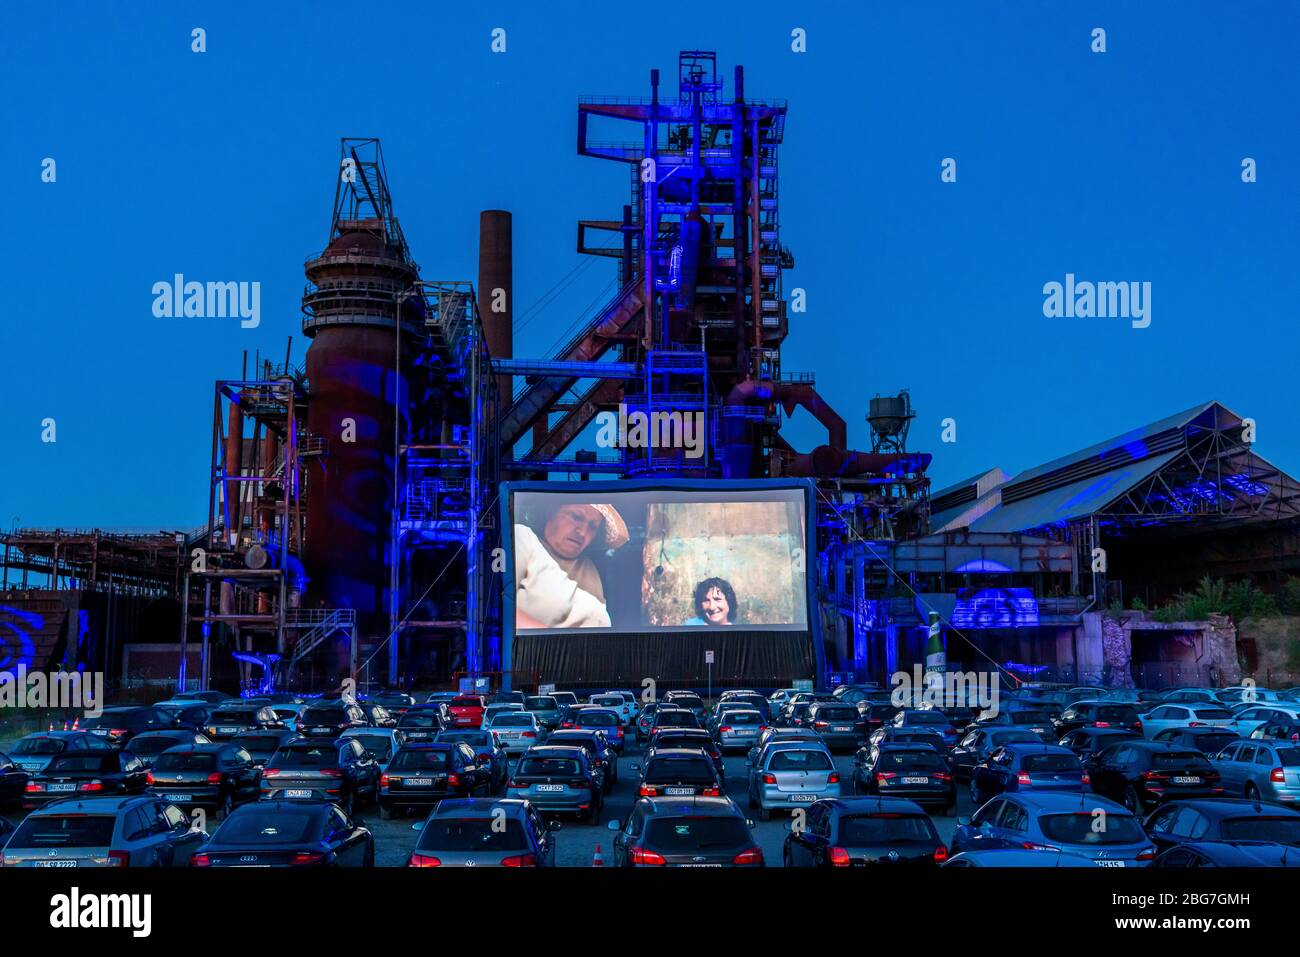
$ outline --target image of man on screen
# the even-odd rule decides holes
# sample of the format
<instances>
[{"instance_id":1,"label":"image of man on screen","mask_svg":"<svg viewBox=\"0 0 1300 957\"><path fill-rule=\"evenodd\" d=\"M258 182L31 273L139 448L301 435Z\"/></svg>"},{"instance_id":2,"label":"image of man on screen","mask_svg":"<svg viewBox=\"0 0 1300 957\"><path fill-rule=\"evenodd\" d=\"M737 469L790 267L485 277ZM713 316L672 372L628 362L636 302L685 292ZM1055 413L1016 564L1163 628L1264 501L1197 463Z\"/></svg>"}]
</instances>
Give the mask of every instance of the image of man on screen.
<instances>
[{"instance_id":1,"label":"image of man on screen","mask_svg":"<svg viewBox=\"0 0 1300 957\"><path fill-rule=\"evenodd\" d=\"M626 524L617 510L609 504L586 504L563 501L534 508L527 522L515 524L516 604L516 629L609 627L611 623L599 570L586 552L595 542L607 549L616 549L628 541L629 535Z\"/></svg>"}]
</instances>

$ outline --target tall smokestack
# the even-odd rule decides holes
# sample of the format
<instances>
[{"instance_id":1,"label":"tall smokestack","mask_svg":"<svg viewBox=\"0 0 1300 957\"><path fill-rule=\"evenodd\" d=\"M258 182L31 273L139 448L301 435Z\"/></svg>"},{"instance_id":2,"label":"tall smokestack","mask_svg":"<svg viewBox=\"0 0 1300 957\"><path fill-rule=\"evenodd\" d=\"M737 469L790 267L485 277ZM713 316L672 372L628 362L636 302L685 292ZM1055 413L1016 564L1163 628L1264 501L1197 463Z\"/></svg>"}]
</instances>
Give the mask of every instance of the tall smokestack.
<instances>
[{"instance_id":1,"label":"tall smokestack","mask_svg":"<svg viewBox=\"0 0 1300 957\"><path fill-rule=\"evenodd\" d=\"M480 239L477 293L478 307L488 350L492 358L511 358L513 353L513 285L512 242L512 213L502 210L485 210L480 213ZM506 375L496 377L502 410L509 407L512 391L512 378Z\"/></svg>"}]
</instances>

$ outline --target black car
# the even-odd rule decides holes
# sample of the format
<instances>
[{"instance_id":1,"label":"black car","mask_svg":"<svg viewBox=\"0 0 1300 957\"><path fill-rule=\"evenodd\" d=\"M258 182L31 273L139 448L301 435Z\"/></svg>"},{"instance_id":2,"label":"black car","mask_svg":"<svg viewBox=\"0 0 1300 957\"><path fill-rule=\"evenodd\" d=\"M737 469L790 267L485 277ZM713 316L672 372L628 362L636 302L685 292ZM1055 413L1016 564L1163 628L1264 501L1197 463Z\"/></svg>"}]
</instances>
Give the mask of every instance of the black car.
<instances>
[{"instance_id":1,"label":"black car","mask_svg":"<svg viewBox=\"0 0 1300 957\"><path fill-rule=\"evenodd\" d=\"M556 842L552 832L560 828L559 822L547 823L529 801L510 799L449 799L440 802L418 828L420 836L408 860L409 867L469 866L474 867L542 867L555 865Z\"/></svg>"},{"instance_id":2,"label":"black car","mask_svg":"<svg viewBox=\"0 0 1300 957\"><path fill-rule=\"evenodd\" d=\"M321 737L333 740L350 728L370 726L364 712L354 704L339 702L326 702L309 705L298 714L296 731L303 737Z\"/></svg>"},{"instance_id":3,"label":"black car","mask_svg":"<svg viewBox=\"0 0 1300 957\"><path fill-rule=\"evenodd\" d=\"M1071 705L1052 721L1058 740L1071 732L1083 727L1116 728L1141 733L1142 727L1138 711L1133 705L1110 701L1080 701Z\"/></svg>"},{"instance_id":4,"label":"black car","mask_svg":"<svg viewBox=\"0 0 1300 957\"><path fill-rule=\"evenodd\" d=\"M131 753L138 757L147 769L151 768L158 755L167 750L176 746L211 743L209 739L203 734L183 729L165 731L146 732L133 738L129 749Z\"/></svg>"},{"instance_id":5,"label":"black car","mask_svg":"<svg viewBox=\"0 0 1300 957\"><path fill-rule=\"evenodd\" d=\"M469 729L451 729L438 732L434 738L432 743L443 744L461 742L468 744L474 751L479 762L490 766L492 783L490 789L491 794L498 795L504 792L509 776L509 758L505 750L495 736L489 731Z\"/></svg>"},{"instance_id":6,"label":"black car","mask_svg":"<svg viewBox=\"0 0 1300 957\"><path fill-rule=\"evenodd\" d=\"M180 745L159 754L147 776L148 792L187 810L196 807L215 810L220 816L228 816L236 805L257 800L260 795L260 772L248 751L233 744L207 743Z\"/></svg>"},{"instance_id":7,"label":"black car","mask_svg":"<svg viewBox=\"0 0 1300 957\"><path fill-rule=\"evenodd\" d=\"M398 719L409 709L416 706L416 700L411 695L398 691L381 691L367 696L361 703L372 702L382 707L391 715Z\"/></svg>"},{"instance_id":8,"label":"black car","mask_svg":"<svg viewBox=\"0 0 1300 957\"><path fill-rule=\"evenodd\" d=\"M671 707L665 704L660 706L654 711L652 723L645 737L652 738L655 731L661 728L691 728L704 730L695 712L683 708Z\"/></svg>"},{"instance_id":9,"label":"black car","mask_svg":"<svg viewBox=\"0 0 1300 957\"><path fill-rule=\"evenodd\" d=\"M587 750L592 767L601 776L604 793L609 793L618 779L618 754L610 745L603 732L596 730L574 728L554 731L547 737L547 746L578 746Z\"/></svg>"},{"instance_id":10,"label":"black car","mask_svg":"<svg viewBox=\"0 0 1300 957\"><path fill-rule=\"evenodd\" d=\"M374 838L368 828L331 802L270 800L247 804L236 808L216 830L203 848L191 857L191 865L197 867L372 867L375 860Z\"/></svg>"},{"instance_id":11,"label":"black car","mask_svg":"<svg viewBox=\"0 0 1300 957\"><path fill-rule=\"evenodd\" d=\"M25 808L32 809L62 798L95 796L141 794L147 786L147 772L142 762L130 752L113 749L61 754L53 759L45 770L33 775L26 785L23 804Z\"/></svg>"},{"instance_id":12,"label":"black car","mask_svg":"<svg viewBox=\"0 0 1300 957\"><path fill-rule=\"evenodd\" d=\"M690 748L703 750L713 761L720 780L725 784L725 763L720 744L706 731L702 729L676 728L669 727L658 730L654 735L651 744L652 749Z\"/></svg>"},{"instance_id":13,"label":"black car","mask_svg":"<svg viewBox=\"0 0 1300 957\"><path fill-rule=\"evenodd\" d=\"M610 821L608 827L615 832L613 843L613 864L623 867L723 867L730 866L761 867L765 864L762 852L751 831L750 824L734 802L724 797L644 797L637 800L625 822Z\"/></svg>"},{"instance_id":14,"label":"black car","mask_svg":"<svg viewBox=\"0 0 1300 957\"><path fill-rule=\"evenodd\" d=\"M1003 726L984 726L968 730L947 755L956 781L969 780L972 768L982 763L998 748L1008 744L1030 744L1041 743L1041 738L1032 731L1022 728Z\"/></svg>"},{"instance_id":15,"label":"black car","mask_svg":"<svg viewBox=\"0 0 1300 957\"><path fill-rule=\"evenodd\" d=\"M1085 765L1094 792L1122 803L1136 814L1167 799L1193 797L1220 797L1226 791L1220 783L1220 775L1205 755L1182 746L1133 738L1112 744L1092 757Z\"/></svg>"},{"instance_id":16,"label":"black car","mask_svg":"<svg viewBox=\"0 0 1300 957\"><path fill-rule=\"evenodd\" d=\"M702 721L707 711L705 704L697 693L686 691L669 691L663 697L664 704L675 708L682 708L692 712Z\"/></svg>"},{"instance_id":17,"label":"black car","mask_svg":"<svg viewBox=\"0 0 1300 957\"><path fill-rule=\"evenodd\" d=\"M888 702L874 701L870 699L863 699L856 702L859 719L862 723L864 739L875 731L887 725L891 724L894 717L903 709Z\"/></svg>"},{"instance_id":18,"label":"black car","mask_svg":"<svg viewBox=\"0 0 1300 957\"><path fill-rule=\"evenodd\" d=\"M814 702L808 709L805 719L807 723L819 736L828 749L843 748L858 748L865 737L865 725L856 706L834 702Z\"/></svg>"},{"instance_id":19,"label":"black car","mask_svg":"<svg viewBox=\"0 0 1300 957\"><path fill-rule=\"evenodd\" d=\"M1173 744L1197 750L1208 756L1217 754L1240 737L1234 731L1212 728L1183 727L1163 729L1153 736L1154 741Z\"/></svg>"},{"instance_id":20,"label":"black car","mask_svg":"<svg viewBox=\"0 0 1300 957\"><path fill-rule=\"evenodd\" d=\"M172 725L176 730L186 730L202 733L206 727L210 714L220 706L202 702L186 703L176 702L155 706L171 719Z\"/></svg>"},{"instance_id":21,"label":"black car","mask_svg":"<svg viewBox=\"0 0 1300 957\"><path fill-rule=\"evenodd\" d=\"M894 798L905 798L949 813L958 799L950 767L942 755L932 747L887 743L860 750L855 758L853 776L853 794L879 795Z\"/></svg>"},{"instance_id":22,"label":"black car","mask_svg":"<svg viewBox=\"0 0 1300 957\"><path fill-rule=\"evenodd\" d=\"M7 754L0 753L0 807L8 806L20 803L24 796L29 779L29 773L16 764ZM4 844L0 842L0 848Z\"/></svg>"},{"instance_id":23,"label":"black car","mask_svg":"<svg viewBox=\"0 0 1300 957\"><path fill-rule=\"evenodd\" d=\"M449 797L468 797L489 796L494 784L491 761L481 761L475 748L464 742L408 744L396 753L381 776L378 800L382 817L386 819L398 813L429 806Z\"/></svg>"},{"instance_id":24,"label":"black car","mask_svg":"<svg viewBox=\"0 0 1300 957\"><path fill-rule=\"evenodd\" d=\"M447 704L440 702L411 707L398 719L396 727L404 733L407 743L425 743L433 741L440 731L454 727Z\"/></svg>"},{"instance_id":25,"label":"black car","mask_svg":"<svg viewBox=\"0 0 1300 957\"><path fill-rule=\"evenodd\" d=\"M137 734L153 731L172 729L176 726L171 716L162 710L152 707L129 706L106 708L97 716L82 718L77 725L77 730L82 730L103 738L114 747L122 748Z\"/></svg>"},{"instance_id":26,"label":"black car","mask_svg":"<svg viewBox=\"0 0 1300 957\"><path fill-rule=\"evenodd\" d=\"M914 801L885 797L856 797L820 800L809 805L802 827L792 827L785 840L783 859L787 867L848 867L874 865L905 865L933 867L948 859L948 851L927 813Z\"/></svg>"},{"instance_id":27,"label":"black car","mask_svg":"<svg viewBox=\"0 0 1300 957\"><path fill-rule=\"evenodd\" d=\"M230 739L229 744L240 747L250 754L255 765L263 768L278 749L298 736L294 731L287 728L242 731Z\"/></svg>"},{"instance_id":28,"label":"black car","mask_svg":"<svg viewBox=\"0 0 1300 957\"><path fill-rule=\"evenodd\" d=\"M1101 750L1122 739L1141 739L1141 735L1136 732L1121 728L1108 728L1082 727L1066 734L1056 743L1068 748L1085 761Z\"/></svg>"},{"instance_id":29,"label":"black car","mask_svg":"<svg viewBox=\"0 0 1300 957\"><path fill-rule=\"evenodd\" d=\"M1250 867L1300 867L1300 854L1291 845L1263 843L1231 843L1206 841L1184 844L1170 849L1157 856L1150 866L1164 868L1179 867L1229 867L1233 868Z\"/></svg>"},{"instance_id":30,"label":"black car","mask_svg":"<svg viewBox=\"0 0 1300 957\"><path fill-rule=\"evenodd\" d=\"M242 731L257 729L261 730L286 728L285 724L279 719L269 704L256 704L241 703L225 705L217 708L210 714L204 732L212 742L226 742Z\"/></svg>"},{"instance_id":31,"label":"black car","mask_svg":"<svg viewBox=\"0 0 1300 957\"><path fill-rule=\"evenodd\" d=\"M375 727L390 728L396 727L399 717L390 712L382 705L372 700L361 700L357 706L364 714L369 724Z\"/></svg>"},{"instance_id":32,"label":"black car","mask_svg":"<svg viewBox=\"0 0 1300 957\"><path fill-rule=\"evenodd\" d=\"M350 816L359 803L376 798L379 788L379 768L360 742L351 738L336 740L295 738L277 750L261 773L260 787L262 800L325 800L339 804Z\"/></svg>"},{"instance_id":33,"label":"black car","mask_svg":"<svg viewBox=\"0 0 1300 957\"><path fill-rule=\"evenodd\" d=\"M997 727L1012 727L1023 728L1036 734L1041 742L1054 743L1059 739L1051 716L1046 711L1032 710L1000 711L996 716L979 719L967 729Z\"/></svg>"},{"instance_id":34,"label":"black car","mask_svg":"<svg viewBox=\"0 0 1300 957\"><path fill-rule=\"evenodd\" d=\"M1144 828L1159 852L1190 842L1271 842L1300 848L1300 811L1287 807L1240 799L1205 799L1205 800L1169 802L1158 807L1145 819Z\"/></svg>"},{"instance_id":35,"label":"black car","mask_svg":"<svg viewBox=\"0 0 1300 957\"><path fill-rule=\"evenodd\" d=\"M713 760L699 748L662 748L655 746L645 755L644 766L633 765L633 770L641 771L637 794L643 797L666 796L722 796L723 787Z\"/></svg>"}]
</instances>

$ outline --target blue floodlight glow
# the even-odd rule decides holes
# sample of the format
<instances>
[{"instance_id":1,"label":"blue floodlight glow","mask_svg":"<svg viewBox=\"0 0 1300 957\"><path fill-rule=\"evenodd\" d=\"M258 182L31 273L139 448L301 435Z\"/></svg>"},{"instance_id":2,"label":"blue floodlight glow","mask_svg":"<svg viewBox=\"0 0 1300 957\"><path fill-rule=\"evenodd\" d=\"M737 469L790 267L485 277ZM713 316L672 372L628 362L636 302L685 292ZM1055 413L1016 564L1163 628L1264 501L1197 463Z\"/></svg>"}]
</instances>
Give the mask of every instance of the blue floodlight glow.
<instances>
[{"instance_id":1,"label":"blue floodlight glow","mask_svg":"<svg viewBox=\"0 0 1300 957\"><path fill-rule=\"evenodd\" d=\"M962 589L958 591L951 622L953 627L969 629L1034 627L1040 624L1039 610L1031 589L1020 587L1002 588Z\"/></svg>"},{"instance_id":2,"label":"blue floodlight glow","mask_svg":"<svg viewBox=\"0 0 1300 957\"><path fill-rule=\"evenodd\" d=\"M35 647L31 637L31 632L41 630L45 623L43 616L33 612L27 612L11 606L0 606L0 671L15 672L21 666L30 670L34 667Z\"/></svg>"},{"instance_id":3,"label":"blue floodlight glow","mask_svg":"<svg viewBox=\"0 0 1300 957\"><path fill-rule=\"evenodd\" d=\"M1269 494L1269 487L1254 480L1250 475L1242 473L1224 476L1223 483L1241 494L1252 496L1260 496Z\"/></svg>"},{"instance_id":4,"label":"blue floodlight glow","mask_svg":"<svg viewBox=\"0 0 1300 957\"><path fill-rule=\"evenodd\" d=\"M1013 570L1002 563L992 559L982 558L970 560L954 568L955 573L1009 573Z\"/></svg>"}]
</instances>

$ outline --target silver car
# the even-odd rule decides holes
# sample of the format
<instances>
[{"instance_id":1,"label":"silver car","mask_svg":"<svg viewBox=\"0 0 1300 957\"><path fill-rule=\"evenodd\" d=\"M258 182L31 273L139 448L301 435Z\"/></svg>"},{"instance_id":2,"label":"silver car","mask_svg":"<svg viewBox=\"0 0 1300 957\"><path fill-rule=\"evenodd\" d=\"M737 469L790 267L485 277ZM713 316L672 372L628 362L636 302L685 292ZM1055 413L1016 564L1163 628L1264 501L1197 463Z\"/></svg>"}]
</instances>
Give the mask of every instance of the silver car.
<instances>
[{"instance_id":1,"label":"silver car","mask_svg":"<svg viewBox=\"0 0 1300 957\"><path fill-rule=\"evenodd\" d=\"M1284 741L1252 740L1231 743L1210 760L1221 775L1221 782L1227 794L1293 805L1300 799L1300 745Z\"/></svg>"},{"instance_id":2,"label":"silver car","mask_svg":"<svg viewBox=\"0 0 1300 957\"><path fill-rule=\"evenodd\" d=\"M7 867L50 868L188 866L191 854L208 838L205 832L192 826L190 817L170 802L149 796L105 797L57 801L32 812L12 834L0 855L0 865Z\"/></svg>"},{"instance_id":3,"label":"silver car","mask_svg":"<svg viewBox=\"0 0 1300 957\"><path fill-rule=\"evenodd\" d=\"M756 764L750 769L748 795L750 807L757 809L761 821L769 820L773 809L787 810L808 805L818 800L841 797L840 773L835 768L831 754L824 746L801 742L776 742L764 748Z\"/></svg>"},{"instance_id":4,"label":"silver car","mask_svg":"<svg viewBox=\"0 0 1300 957\"><path fill-rule=\"evenodd\" d=\"M529 712L514 711L497 713L490 721L485 721L483 728L490 732L503 750L508 753L520 753L540 743L547 733L535 715Z\"/></svg>"},{"instance_id":5,"label":"silver car","mask_svg":"<svg viewBox=\"0 0 1300 957\"><path fill-rule=\"evenodd\" d=\"M757 743L760 735L765 726L760 712L755 709L726 711L719 715L719 722L716 728L715 738L721 750L736 749L747 749Z\"/></svg>"}]
</instances>

